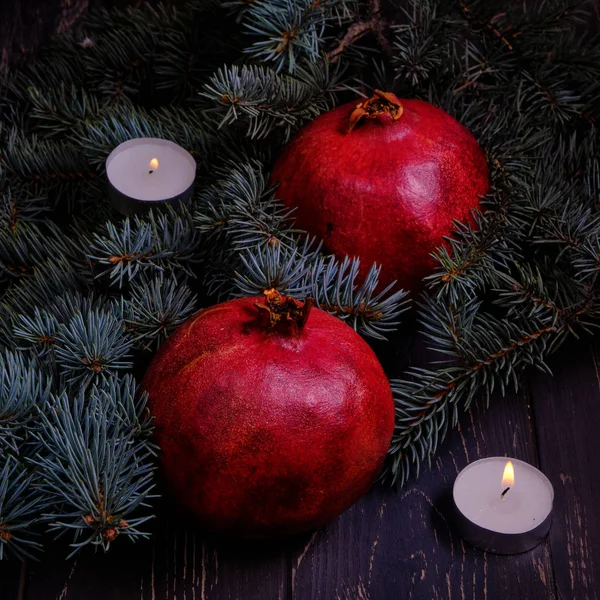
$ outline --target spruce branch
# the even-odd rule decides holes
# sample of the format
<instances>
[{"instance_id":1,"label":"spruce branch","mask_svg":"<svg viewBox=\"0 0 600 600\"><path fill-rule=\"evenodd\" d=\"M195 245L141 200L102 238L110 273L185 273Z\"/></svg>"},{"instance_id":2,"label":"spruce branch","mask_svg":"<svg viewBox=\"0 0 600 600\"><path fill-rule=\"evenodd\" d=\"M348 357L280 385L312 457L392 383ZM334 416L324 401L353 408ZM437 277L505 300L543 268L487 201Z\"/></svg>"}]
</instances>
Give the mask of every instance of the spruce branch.
<instances>
[{"instance_id":1,"label":"spruce branch","mask_svg":"<svg viewBox=\"0 0 600 600\"><path fill-rule=\"evenodd\" d=\"M512 32L509 37L507 33L499 28L495 24L499 17L502 18L501 14L493 16L489 18L478 18L474 13L471 7L465 0L459 0L459 5L462 12L467 21L473 26L480 28L494 36L503 44L508 51L513 51L513 46L508 37L515 38L519 32Z\"/></svg>"},{"instance_id":2,"label":"spruce branch","mask_svg":"<svg viewBox=\"0 0 600 600\"><path fill-rule=\"evenodd\" d=\"M340 71L327 65L318 63L304 69L299 69L295 77L280 75L273 70L263 66L233 66L218 70L204 87L201 96L210 100L217 105L220 119L219 127L229 126L239 121L246 126L246 135L253 139L260 139L279 131L286 140L296 128L332 106L335 92L338 90Z\"/></svg>"},{"instance_id":3,"label":"spruce branch","mask_svg":"<svg viewBox=\"0 0 600 600\"><path fill-rule=\"evenodd\" d=\"M53 222L46 223L42 226L30 221L18 221L13 228L0 230L0 271L14 279L30 273L33 267L53 257L77 258L78 249L71 239L65 236Z\"/></svg>"},{"instance_id":4,"label":"spruce branch","mask_svg":"<svg viewBox=\"0 0 600 600\"><path fill-rule=\"evenodd\" d=\"M141 349L158 348L161 344L176 327L185 321L196 311L197 299L188 286L179 282L174 276L168 277L159 274L153 278L139 277L132 283L130 297L126 302L125 310L127 327L136 347Z\"/></svg>"},{"instance_id":5,"label":"spruce branch","mask_svg":"<svg viewBox=\"0 0 600 600\"><path fill-rule=\"evenodd\" d=\"M580 246L575 254L573 261L573 265L577 271L579 280L592 286L599 280L600 272L600 239L597 237L594 238L590 237Z\"/></svg>"},{"instance_id":6,"label":"spruce branch","mask_svg":"<svg viewBox=\"0 0 600 600\"><path fill-rule=\"evenodd\" d=\"M48 411L40 413L42 429L35 434L43 450L31 462L40 470L40 482L37 489L38 493L49 500L54 509L43 516L49 523L49 529L62 534L73 531L72 555L88 544L101 547L106 551L120 535L134 539L149 536L138 528L153 516L140 514L151 498L153 465L151 461L151 451L147 446L134 443L139 433L124 417L127 410L115 401L111 402L112 394L99 392L94 386L88 396L81 392L71 399L64 393L54 398Z\"/></svg>"},{"instance_id":7,"label":"spruce branch","mask_svg":"<svg viewBox=\"0 0 600 600\"><path fill-rule=\"evenodd\" d=\"M144 446L151 454L155 454L156 445L150 440L153 429L153 421L147 406L148 393L141 391L134 377L129 373L121 377L102 380L92 389L92 395L98 397L100 402L121 419L123 428L132 435L136 442Z\"/></svg>"},{"instance_id":8,"label":"spruce branch","mask_svg":"<svg viewBox=\"0 0 600 600\"><path fill-rule=\"evenodd\" d=\"M382 289L379 283L380 266L372 265L362 283L359 276L360 260L356 258L339 261L331 256L319 258L309 274L311 283L310 296L314 298L316 306L345 321L363 336L385 340L387 335L398 328L400 323L399 316L409 309L410 303L405 290L395 290L395 285L391 284Z\"/></svg>"},{"instance_id":9,"label":"spruce branch","mask_svg":"<svg viewBox=\"0 0 600 600\"><path fill-rule=\"evenodd\" d=\"M191 213L184 209L178 212L168 207L165 212L151 211L143 218L136 216L132 219L127 218L118 226L110 222L106 222L104 234L94 233L90 242L88 257L98 263L98 277L108 276L112 282L122 287L124 283L132 280L140 270L180 270L193 277L190 264L194 262L194 253L199 244L199 237L194 227Z\"/></svg>"},{"instance_id":10,"label":"spruce branch","mask_svg":"<svg viewBox=\"0 0 600 600\"><path fill-rule=\"evenodd\" d=\"M425 278L429 288L439 296L444 296L451 305L475 297L486 287L499 285L505 274L508 262L518 256L518 249L507 240L506 229L509 223L502 210L486 215L477 211L473 215L475 222L473 226L457 223L455 236L447 241L447 245L439 247L434 254L440 266L433 274ZM518 231L513 229L510 235L515 235Z\"/></svg>"},{"instance_id":11,"label":"spruce branch","mask_svg":"<svg viewBox=\"0 0 600 600\"><path fill-rule=\"evenodd\" d=\"M392 380L392 389L396 402L397 420L387 467L383 477L390 477L392 481L404 486L413 466L418 473L422 461L428 461L446 435L449 427L456 425L459 409L467 410L476 395L481 395L487 401L497 386L503 395L509 383L518 388L517 373L528 364L548 372L544 357L548 336L561 332L553 325L536 324L535 320L527 324L513 320L499 319L488 313L480 312L480 303L472 302L460 309L448 310L433 310L436 301L428 299L423 307L427 337L435 350L455 359L459 363L436 370L412 368L404 379Z\"/></svg>"},{"instance_id":12,"label":"spruce branch","mask_svg":"<svg viewBox=\"0 0 600 600\"><path fill-rule=\"evenodd\" d=\"M15 315L16 317L12 331L13 337L20 350L32 350L41 358L45 356L53 351L60 325L58 319L51 313L36 307L34 311L33 315L23 314Z\"/></svg>"},{"instance_id":13,"label":"spruce branch","mask_svg":"<svg viewBox=\"0 0 600 600\"><path fill-rule=\"evenodd\" d=\"M0 192L0 222L4 228L15 232L20 222L42 222L51 210L46 197L39 195L34 195L25 190L19 190L14 193L11 188L7 188L4 192Z\"/></svg>"},{"instance_id":14,"label":"spruce branch","mask_svg":"<svg viewBox=\"0 0 600 600\"><path fill-rule=\"evenodd\" d=\"M41 306L48 306L48 299L56 298L58 303L61 296L56 294L73 292L80 290L89 290L91 277L81 267L64 257L48 259L32 268L31 273L22 277L7 290L0 304L0 335L7 346L16 348L24 341L14 336L14 327L19 325L20 315L26 314L30 315L29 324L35 317L35 312ZM42 337L45 333L46 329L43 325L39 332Z\"/></svg>"},{"instance_id":15,"label":"spruce branch","mask_svg":"<svg viewBox=\"0 0 600 600\"><path fill-rule=\"evenodd\" d=\"M40 511L47 507L47 499L37 494L34 487L35 477L29 472L10 454L3 453L0 457L0 561L12 552L17 558L23 560L27 558L35 560L42 547L35 539L37 535L31 527L39 520Z\"/></svg>"},{"instance_id":16,"label":"spruce branch","mask_svg":"<svg viewBox=\"0 0 600 600\"><path fill-rule=\"evenodd\" d=\"M95 382L115 376L121 370L131 368L132 364L130 354L132 342L126 335L123 322L120 317L118 308L109 312L104 310L92 310L86 313L77 312L56 337L56 355L60 365L61 372L72 387L78 385L84 388L91 382Z\"/></svg>"},{"instance_id":17,"label":"spruce branch","mask_svg":"<svg viewBox=\"0 0 600 600\"><path fill-rule=\"evenodd\" d=\"M287 244L296 231L292 227L291 216L293 211L279 203L275 198L274 189L268 189L263 164L255 159L247 162L234 165L224 171L224 177L205 188L198 201L198 209L194 215L194 220L199 231L205 234L212 243L230 243L234 249L241 250L252 245L277 244Z\"/></svg>"},{"instance_id":18,"label":"spruce branch","mask_svg":"<svg viewBox=\"0 0 600 600\"><path fill-rule=\"evenodd\" d=\"M296 64L302 60L311 61L318 60L323 42L323 36L328 15L326 11L328 5L332 3L326 0L322 5L311 0L274 0L270 2L251 2L244 15L243 24L247 33L258 39L245 51L256 59L273 63L277 72L286 71L291 74L295 71Z\"/></svg>"},{"instance_id":19,"label":"spruce branch","mask_svg":"<svg viewBox=\"0 0 600 600\"><path fill-rule=\"evenodd\" d=\"M311 295L311 288L308 279L313 263L317 260L321 246L312 239L305 237L303 241L298 240L298 245L284 246L280 244L268 245L262 248L255 247L240 254L241 268L235 275L236 295L245 296L262 295L265 290L275 289L283 295L295 297L301 299Z\"/></svg>"},{"instance_id":20,"label":"spruce branch","mask_svg":"<svg viewBox=\"0 0 600 600\"><path fill-rule=\"evenodd\" d=\"M29 430L33 425L35 406L42 406L46 403L50 389L50 383L38 369L35 360L28 360L26 356L18 352L5 351L0 353L0 454L9 454L18 455L20 446L28 438Z\"/></svg>"},{"instance_id":21,"label":"spruce branch","mask_svg":"<svg viewBox=\"0 0 600 600\"><path fill-rule=\"evenodd\" d=\"M552 296L538 265L525 264L521 266L515 266L516 274L514 278L506 276L504 282L505 286L497 290L499 295L494 303L507 308L507 318L518 315L522 312L545 323L555 324L563 309Z\"/></svg>"},{"instance_id":22,"label":"spruce branch","mask_svg":"<svg viewBox=\"0 0 600 600\"><path fill-rule=\"evenodd\" d=\"M35 136L24 138L15 129L8 138L8 144L0 158L0 165L15 176L31 182L43 182L54 186L67 182L79 182L89 180L95 180L99 175L92 169L79 149L71 145L65 145L53 140L43 140Z\"/></svg>"},{"instance_id":23,"label":"spruce branch","mask_svg":"<svg viewBox=\"0 0 600 600\"><path fill-rule=\"evenodd\" d=\"M410 369L405 378L392 380L392 388L396 402L397 424L389 455L390 461L382 475L403 486L414 467L418 473L422 461L429 461L445 437L449 427L456 425L459 410L468 410L475 396L481 396L487 403L497 387L503 396L510 383L518 390L518 373L530 365L550 373L545 361L547 354L556 350L568 334L577 335L576 327L586 330L599 325L600 305L594 292L590 289L580 302L562 308L546 298L547 292L533 272L529 270L530 284L537 285L537 289L532 292L516 282L510 287L510 293L500 294L498 304L511 306L507 318L499 318L482 310L482 303L473 300L448 306L428 296L420 309L425 336L434 350L448 357L453 362L436 370L417 368ZM531 310L514 311L515 302L530 304Z\"/></svg>"},{"instance_id":24,"label":"spruce branch","mask_svg":"<svg viewBox=\"0 0 600 600\"><path fill-rule=\"evenodd\" d=\"M158 251L151 225L138 219L133 222L127 217L119 228L110 222L106 222L106 235L95 234L90 247L91 252L90 259L98 261L99 265L107 266L100 274L106 274L121 287L125 279L130 280L134 278L140 268L154 265L154 261L158 261L169 256L169 250Z\"/></svg>"},{"instance_id":25,"label":"spruce branch","mask_svg":"<svg viewBox=\"0 0 600 600\"><path fill-rule=\"evenodd\" d=\"M412 27L401 28L397 27L395 31L394 41L396 81L410 78L412 85L416 86L427 81L443 63L442 52L448 52L448 47L440 43L439 36L434 33L418 39L419 32Z\"/></svg>"},{"instance_id":26,"label":"spruce branch","mask_svg":"<svg viewBox=\"0 0 600 600\"><path fill-rule=\"evenodd\" d=\"M229 23L217 0L195 0L175 9L166 4L151 6L146 4L140 8L129 7L122 11L97 11L90 13L76 39L79 58L85 70L87 87L95 89L112 103L124 103L143 100L144 93L161 97L165 103L184 98L193 93L208 70L213 71L237 46Z\"/></svg>"},{"instance_id":27,"label":"spruce branch","mask_svg":"<svg viewBox=\"0 0 600 600\"><path fill-rule=\"evenodd\" d=\"M369 0L368 5L368 14L367 18L352 23L337 44L335 48L328 52L327 57L330 63L336 63L345 51L368 33L373 33L384 55L390 58L393 54L387 35L387 30L389 26L381 11L381 5L380 0Z\"/></svg>"},{"instance_id":28,"label":"spruce branch","mask_svg":"<svg viewBox=\"0 0 600 600\"><path fill-rule=\"evenodd\" d=\"M58 87L46 88L32 87L28 88L29 99L32 105L31 114L33 125L37 131L43 133L50 138L68 135L72 129L82 123L96 118L100 111L102 105L96 96L72 85L68 88L64 82Z\"/></svg>"}]
</instances>

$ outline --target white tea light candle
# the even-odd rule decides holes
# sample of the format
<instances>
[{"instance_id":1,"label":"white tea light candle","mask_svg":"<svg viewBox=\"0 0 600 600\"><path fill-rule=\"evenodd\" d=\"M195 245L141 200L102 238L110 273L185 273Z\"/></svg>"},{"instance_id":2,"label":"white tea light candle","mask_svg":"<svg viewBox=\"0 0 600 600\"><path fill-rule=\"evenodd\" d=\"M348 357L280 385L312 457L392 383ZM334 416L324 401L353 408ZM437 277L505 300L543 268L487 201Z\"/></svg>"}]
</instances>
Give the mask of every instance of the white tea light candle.
<instances>
[{"instance_id":1,"label":"white tea light candle","mask_svg":"<svg viewBox=\"0 0 600 600\"><path fill-rule=\"evenodd\" d=\"M165 202L186 201L192 194L196 171L196 162L189 152L173 142L156 138L139 138L126 141L113 150L106 160L106 168L109 185L109 197L114 207L123 214L127 215L137 212L145 207Z\"/></svg>"},{"instance_id":2,"label":"white tea light candle","mask_svg":"<svg viewBox=\"0 0 600 600\"><path fill-rule=\"evenodd\" d=\"M453 488L454 503L457 510L459 530L464 539L483 550L501 554L512 554L526 551L539 544L549 531L554 493L552 485L546 476L533 466L520 460L503 457L492 457L473 462L459 473Z\"/></svg>"}]
</instances>

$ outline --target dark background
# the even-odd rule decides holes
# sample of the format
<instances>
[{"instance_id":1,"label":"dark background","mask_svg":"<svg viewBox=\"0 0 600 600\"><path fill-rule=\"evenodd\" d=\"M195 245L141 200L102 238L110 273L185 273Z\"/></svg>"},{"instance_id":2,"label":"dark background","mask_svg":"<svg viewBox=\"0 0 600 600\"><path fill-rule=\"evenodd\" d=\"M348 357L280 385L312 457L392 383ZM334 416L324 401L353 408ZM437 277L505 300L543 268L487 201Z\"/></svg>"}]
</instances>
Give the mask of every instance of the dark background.
<instances>
[{"instance_id":1,"label":"dark background","mask_svg":"<svg viewBox=\"0 0 600 600\"><path fill-rule=\"evenodd\" d=\"M21 65L32 59L37 49L51 34L67 31L80 21L88 11L97 8L124 7L129 5L138 7L147 4L157 4L146 0L0 0L0 41L1 57L0 62L4 64ZM183 4L183 1L168 0L162 3L169 5L176 4Z\"/></svg>"},{"instance_id":2,"label":"dark background","mask_svg":"<svg viewBox=\"0 0 600 600\"><path fill-rule=\"evenodd\" d=\"M488 410L479 405L462 417L458 430L452 430L429 469L399 492L378 486L329 526L309 535L283 542L245 544L210 540L163 502L156 508L160 517L149 526L153 531L152 540L133 544L119 539L107 555L87 550L69 561L67 542L46 540L48 549L41 563L21 564L14 560L0 562L0 600L177 600L420 600L447 599L502 600L507 599L594 600L600 597L600 345L585 340L562 349L551 362L556 377L528 372L521 380L520 389L504 398L494 397ZM526 460L545 471L555 488L554 522L548 539L530 553L508 557L489 555L464 544L454 529L450 493L456 474L471 461L491 455L506 455ZM53 32L69 29L91 8L144 3L119 0L0 0L0 42L2 62L18 65L31 59L40 43ZM408 364L424 361L426 356L410 325L391 343L378 348L389 375L399 375Z\"/></svg>"}]
</instances>

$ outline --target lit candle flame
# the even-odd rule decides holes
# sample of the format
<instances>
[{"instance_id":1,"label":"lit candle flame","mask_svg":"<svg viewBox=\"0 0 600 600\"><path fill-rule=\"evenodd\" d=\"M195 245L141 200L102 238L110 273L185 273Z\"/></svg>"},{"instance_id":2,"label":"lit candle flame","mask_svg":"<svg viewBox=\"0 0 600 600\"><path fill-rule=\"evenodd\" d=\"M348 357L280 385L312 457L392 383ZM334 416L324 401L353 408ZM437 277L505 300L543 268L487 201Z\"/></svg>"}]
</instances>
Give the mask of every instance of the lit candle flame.
<instances>
[{"instance_id":1,"label":"lit candle flame","mask_svg":"<svg viewBox=\"0 0 600 600\"><path fill-rule=\"evenodd\" d=\"M513 487L515 479L513 463L509 460L506 464L504 470L502 480L502 488L509 487Z\"/></svg>"},{"instance_id":2,"label":"lit candle flame","mask_svg":"<svg viewBox=\"0 0 600 600\"><path fill-rule=\"evenodd\" d=\"M157 158L152 158L149 164L150 169L157 169L159 166L159 162Z\"/></svg>"}]
</instances>

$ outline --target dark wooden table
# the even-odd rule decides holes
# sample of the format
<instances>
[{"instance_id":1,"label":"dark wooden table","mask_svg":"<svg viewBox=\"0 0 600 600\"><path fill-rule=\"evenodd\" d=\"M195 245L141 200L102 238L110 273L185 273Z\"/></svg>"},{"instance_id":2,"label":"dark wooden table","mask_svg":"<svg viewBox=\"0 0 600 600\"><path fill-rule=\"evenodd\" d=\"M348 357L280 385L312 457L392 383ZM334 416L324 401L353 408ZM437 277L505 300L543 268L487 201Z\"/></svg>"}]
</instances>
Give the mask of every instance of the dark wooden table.
<instances>
[{"instance_id":1,"label":"dark wooden table","mask_svg":"<svg viewBox=\"0 0 600 600\"><path fill-rule=\"evenodd\" d=\"M0 564L0 600L59 600L393 600L472 599L476 600L597 599L600 595L600 350L583 342L562 350L551 362L555 377L533 372L523 377L520 391L505 398L494 398L489 409L475 407L448 436L430 469L398 493L378 486L329 526L307 536L282 543L244 544L213 542L160 506L152 540L135 544L117 543L108 555L90 551L66 562L66 546L53 546L41 563L24 565L12 560ZM509 455L537 465L548 475L555 488L554 521L548 540L530 552L514 556L498 556L485 553L464 544L454 530L448 496L457 473L469 462L491 455ZM397 364L390 345L383 347L385 363Z\"/></svg>"}]
</instances>

